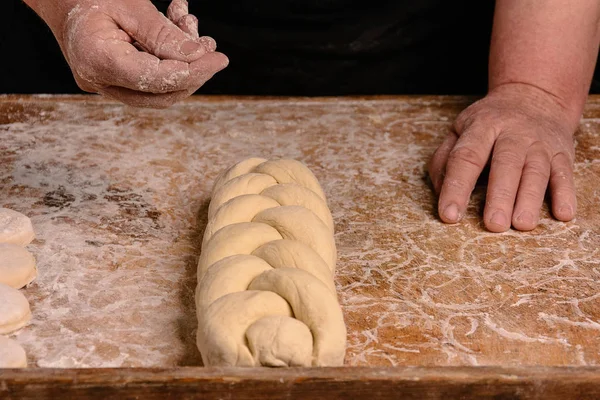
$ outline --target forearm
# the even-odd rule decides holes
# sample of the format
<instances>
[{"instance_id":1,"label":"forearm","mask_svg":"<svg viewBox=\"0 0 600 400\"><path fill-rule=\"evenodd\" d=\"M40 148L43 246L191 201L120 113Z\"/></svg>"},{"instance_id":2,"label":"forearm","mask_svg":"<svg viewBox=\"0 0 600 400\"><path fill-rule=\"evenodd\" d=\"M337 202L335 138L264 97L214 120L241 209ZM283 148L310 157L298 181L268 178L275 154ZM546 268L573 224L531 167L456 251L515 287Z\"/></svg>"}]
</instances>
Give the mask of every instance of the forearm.
<instances>
[{"instance_id":1,"label":"forearm","mask_svg":"<svg viewBox=\"0 0 600 400\"><path fill-rule=\"evenodd\" d=\"M489 90L493 90L503 85L514 83L520 83L532 86L550 94L564 108L572 122L579 120L589 88L597 56L600 39L600 2L596 0L497 0L490 55L489 80Z\"/></svg>"}]
</instances>

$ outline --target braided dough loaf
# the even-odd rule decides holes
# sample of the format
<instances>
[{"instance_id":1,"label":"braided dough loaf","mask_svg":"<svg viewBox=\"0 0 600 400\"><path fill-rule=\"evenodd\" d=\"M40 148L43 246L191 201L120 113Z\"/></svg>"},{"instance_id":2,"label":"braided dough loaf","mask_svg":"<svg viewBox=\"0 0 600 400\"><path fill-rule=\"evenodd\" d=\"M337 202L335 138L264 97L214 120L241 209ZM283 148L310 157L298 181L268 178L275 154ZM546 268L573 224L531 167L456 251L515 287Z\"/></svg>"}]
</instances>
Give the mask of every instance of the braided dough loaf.
<instances>
[{"instance_id":1,"label":"braided dough loaf","mask_svg":"<svg viewBox=\"0 0 600 400\"><path fill-rule=\"evenodd\" d=\"M252 158L239 163L223 173L216 181L208 213L209 221L204 235L198 269L198 285L196 291L196 302L199 325L196 342L206 366L334 366L343 364L346 342L346 330L341 310L337 300L333 278L337 256L333 233L333 222L323 191L314 175L302 163L292 160L269 161L259 158Z\"/></svg>"}]
</instances>

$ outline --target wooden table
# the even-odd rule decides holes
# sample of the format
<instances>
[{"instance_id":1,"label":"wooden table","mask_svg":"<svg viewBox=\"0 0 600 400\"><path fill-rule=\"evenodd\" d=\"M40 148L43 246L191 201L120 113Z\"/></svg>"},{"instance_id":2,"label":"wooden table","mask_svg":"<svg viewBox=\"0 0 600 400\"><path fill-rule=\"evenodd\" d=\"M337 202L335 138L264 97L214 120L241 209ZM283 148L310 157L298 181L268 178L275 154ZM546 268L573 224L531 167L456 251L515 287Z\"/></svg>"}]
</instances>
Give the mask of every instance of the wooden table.
<instances>
[{"instance_id":1,"label":"wooden table","mask_svg":"<svg viewBox=\"0 0 600 400\"><path fill-rule=\"evenodd\" d=\"M508 396L503 398L579 398L600 396L600 284L600 98L591 96L577 136L576 174L579 208L577 219L567 224L552 220L545 206L540 226L532 232L488 233L481 222L484 187L477 188L464 222L446 226L437 219L435 201L426 179L426 163L458 112L471 101L460 97L403 97L327 99L196 98L166 110L136 110L94 97L4 96L0 98L0 204L31 216L38 237L29 247L38 260L39 278L24 291L32 306L33 322L15 336L28 352L30 370L0 372L0 396L52 397L57 393L108 397L116 387L131 395L149 397L144 388L156 388L160 398L219 398L236 389L234 398L326 394L335 397L395 398L401 390L409 398L439 398L449 395ZM219 171L248 156L295 158L307 164L322 183L335 219L339 259L336 283L348 328L347 366L341 369L240 370L203 368L194 341L195 319L193 297L199 241L204 229L211 186Z\"/></svg>"}]
</instances>

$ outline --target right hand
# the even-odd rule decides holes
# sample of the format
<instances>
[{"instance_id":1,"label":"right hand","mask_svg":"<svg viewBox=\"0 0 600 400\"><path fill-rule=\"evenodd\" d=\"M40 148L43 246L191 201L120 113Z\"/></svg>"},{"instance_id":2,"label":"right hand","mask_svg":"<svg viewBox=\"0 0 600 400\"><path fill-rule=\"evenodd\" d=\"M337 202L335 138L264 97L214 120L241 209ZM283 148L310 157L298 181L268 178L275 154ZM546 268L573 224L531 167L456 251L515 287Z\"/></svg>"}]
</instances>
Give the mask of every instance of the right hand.
<instances>
[{"instance_id":1,"label":"right hand","mask_svg":"<svg viewBox=\"0 0 600 400\"><path fill-rule=\"evenodd\" d=\"M136 107L165 108L191 95L216 73L228 66L228 59L223 53L215 52L216 44L211 37L199 37L197 30L197 18L187 13L187 0L174 0L169 7L168 19L147 0L76 0L55 2L43 0L36 5L43 10L36 10L47 22L57 39L77 83L83 91L98 93Z\"/></svg>"},{"instance_id":2,"label":"right hand","mask_svg":"<svg viewBox=\"0 0 600 400\"><path fill-rule=\"evenodd\" d=\"M483 98L470 106L459 115L445 141L436 151L429 165L429 173L435 189L439 196L438 210L441 220L447 223L456 223L464 216L473 189L485 166L490 165L489 179L482 221L490 232L503 232L512 227L525 232L533 229L539 224L540 212L548 186L551 197L552 213L558 220L569 221L575 217L577 202L572 166L574 158L573 134L578 126L579 118L571 113L553 95L533 85L521 83L510 83L495 87Z\"/></svg>"}]
</instances>

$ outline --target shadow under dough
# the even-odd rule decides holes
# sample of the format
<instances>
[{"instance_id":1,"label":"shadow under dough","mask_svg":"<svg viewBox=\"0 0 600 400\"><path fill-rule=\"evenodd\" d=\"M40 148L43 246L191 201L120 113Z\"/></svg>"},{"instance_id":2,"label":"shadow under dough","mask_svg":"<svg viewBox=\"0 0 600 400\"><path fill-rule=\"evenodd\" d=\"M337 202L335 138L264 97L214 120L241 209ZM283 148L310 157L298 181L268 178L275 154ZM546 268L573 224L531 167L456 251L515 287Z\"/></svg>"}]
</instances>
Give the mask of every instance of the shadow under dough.
<instances>
[{"instance_id":1,"label":"shadow under dough","mask_svg":"<svg viewBox=\"0 0 600 400\"><path fill-rule=\"evenodd\" d=\"M188 239L192 244L194 249L193 254L186 258L185 273L181 283L181 289L179 293L181 303L185 317L181 318L177 321L178 334L184 348L184 355L177 363L178 366L201 366L203 365L200 353L196 345L196 332L198 323L196 316L195 293L197 282L197 268L198 260L201 250L202 238L208 222L208 208L210 203L210 199L206 199L202 204L197 214L197 224L196 228L192 230Z\"/></svg>"}]
</instances>

